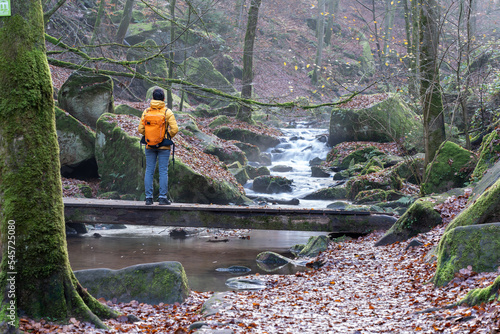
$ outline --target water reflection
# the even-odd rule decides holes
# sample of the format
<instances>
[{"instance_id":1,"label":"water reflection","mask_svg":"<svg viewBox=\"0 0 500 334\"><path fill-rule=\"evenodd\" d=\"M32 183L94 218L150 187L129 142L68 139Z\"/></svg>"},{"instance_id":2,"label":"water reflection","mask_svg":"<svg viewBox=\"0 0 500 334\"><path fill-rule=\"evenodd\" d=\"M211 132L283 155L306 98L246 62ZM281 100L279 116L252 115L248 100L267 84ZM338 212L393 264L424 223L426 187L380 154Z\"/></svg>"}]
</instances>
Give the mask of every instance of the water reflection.
<instances>
[{"instance_id":1,"label":"water reflection","mask_svg":"<svg viewBox=\"0 0 500 334\"><path fill-rule=\"evenodd\" d=\"M295 244L305 244L310 236L325 234L316 232L251 230L249 239L230 238L229 242L219 243L207 242L207 238L195 236L184 239L175 239L170 237L164 228L152 227L129 226L126 230L109 230L97 231L103 236L99 238L92 238L93 232L81 237L68 238L69 259L73 270L100 268L118 269L137 264L144 263L167 261L180 261L186 271L191 289L197 291L226 291L231 289L225 285L226 279L243 275L216 271L217 268L225 268L235 265L251 268L250 274L258 273L265 274L266 272L259 268L255 260L258 253L266 250L276 252L289 257L288 249ZM272 273L275 274L292 274L305 268L288 265Z\"/></svg>"}]
</instances>

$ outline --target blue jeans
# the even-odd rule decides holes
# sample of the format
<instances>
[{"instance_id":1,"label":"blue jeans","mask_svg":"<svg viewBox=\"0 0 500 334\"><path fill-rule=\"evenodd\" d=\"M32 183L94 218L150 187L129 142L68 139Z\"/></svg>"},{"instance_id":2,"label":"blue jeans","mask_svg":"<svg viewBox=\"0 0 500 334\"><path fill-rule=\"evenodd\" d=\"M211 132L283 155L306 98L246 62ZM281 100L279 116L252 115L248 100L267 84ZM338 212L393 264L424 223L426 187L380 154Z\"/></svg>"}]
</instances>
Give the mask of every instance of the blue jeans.
<instances>
[{"instance_id":1,"label":"blue jeans","mask_svg":"<svg viewBox=\"0 0 500 334\"><path fill-rule=\"evenodd\" d=\"M168 188L168 169L170 153L170 150L160 149L151 149L145 148L146 162L146 169L144 181L146 198L153 198L153 178L156 167L156 163L158 159L159 171L159 198L167 198Z\"/></svg>"}]
</instances>

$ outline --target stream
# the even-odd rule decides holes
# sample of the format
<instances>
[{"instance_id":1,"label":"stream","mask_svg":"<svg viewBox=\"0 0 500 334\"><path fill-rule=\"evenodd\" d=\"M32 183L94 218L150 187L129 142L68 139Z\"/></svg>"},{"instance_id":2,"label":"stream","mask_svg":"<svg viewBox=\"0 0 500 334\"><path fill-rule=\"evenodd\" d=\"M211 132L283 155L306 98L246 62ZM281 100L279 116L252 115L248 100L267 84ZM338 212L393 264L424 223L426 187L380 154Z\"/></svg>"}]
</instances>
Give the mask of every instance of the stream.
<instances>
[{"instance_id":1,"label":"stream","mask_svg":"<svg viewBox=\"0 0 500 334\"><path fill-rule=\"evenodd\" d=\"M227 242L207 242L218 231L188 230L188 238L174 238L168 234L172 228L140 226L129 226L122 230L101 230L67 239L70 262L73 270L100 268L118 269L137 264L167 261L179 261L185 269L190 288L195 291L223 291L232 290L224 283L229 278L243 275L216 271L217 268L225 268L235 265L251 268L251 273L269 274L257 265L255 258L261 251L272 251L293 258L289 251L290 247L297 244L305 244L310 236L327 234L322 232L245 230L229 237ZM259 194L251 190L251 182L244 186L248 195L265 197L283 200L299 198L332 183L332 178L312 178L309 160L317 157L324 159L329 150L325 142L318 141L317 137L328 132L324 129L295 128L297 129L283 129L284 137L278 146L267 151L272 157L272 168L279 165L291 167L292 171L284 172L271 171L271 175L284 176L294 180L292 193L268 194ZM293 274L307 269L289 264L271 273L276 274ZM331 202L300 200L298 207L324 208ZM100 238L91 237L96 232L100 234Z\"/></svg>"}]
</instances>

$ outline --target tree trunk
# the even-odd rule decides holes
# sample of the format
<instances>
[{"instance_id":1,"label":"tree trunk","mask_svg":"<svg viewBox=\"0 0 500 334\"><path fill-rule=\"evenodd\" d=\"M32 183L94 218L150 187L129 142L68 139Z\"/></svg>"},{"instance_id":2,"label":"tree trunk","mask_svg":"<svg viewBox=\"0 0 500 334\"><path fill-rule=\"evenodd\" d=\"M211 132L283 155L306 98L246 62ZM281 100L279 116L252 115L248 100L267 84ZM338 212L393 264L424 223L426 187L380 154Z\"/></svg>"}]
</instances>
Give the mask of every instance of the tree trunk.
<instances>
[{"instance_id":1,"label":"tree trunk","mask_svg":"<svg viewBox=\"0 0 500 334\"><path fill-rule=\"evenodd\" d=\"M258 12L261 4L261 0L251 0L251 3L248 15L248 20L243 53L243 68L242 87L241 96L245 99L249 99L252 97L253 77L253 56L254 44L258 19ZM252 119L251 107L244 104L237 115L238 119L251 123Z\"/></svg>"},{"instance_id":2,"label":"tree trunk","mask_svg":"<svg viewBox=\"0 0 500 334\"><path fill-rule=\"evenodd\" d=\"M393 0L386 0L386 11L384 23L384 45L383 54L386 59L389 57L389 44L391 39L394 19L396 10L396 2Z\"/></svg>"},{"instance_id":3,"label":"tree trunk","mask_svg":"<svg viewBox=\"0 0 500 334\"><path fill-rule=\"evenodd\" d=\"M414 26L414 20L418 25L418 19L415 15L415 13L412 9L416 5L416 1L412 1L412 7L410 8L408 5L408 0L403 0L404 12L405 23L406 37L406 45L407 55L409 59L408 66L409 67L408 72L408 88L410 96L416 99L419 95L418 88L417 76L418 70L418 55L415 49L415 45L418 45L418 40L415 40L414 35L415 37Z\"/></svg>"},{"instance_id":4,"label":"tree trunk","mask_svg":"<svg viewBox=\"0 0 500 334\"><path fill-rule=\"evenodd\" d=\"M321 69L322 63L322 57L324 41L324 27L325 19L324 15L325 11L325 0L318 0L318 16L317 33L318 43L316 56L315 60L315 64L311 81L315 86L318 82L318 73Z\"/></svg>"},{"instance_id":5,"label":"tree trunk","mask_svg":"<svg viewBox=\"0 0 500 334\"><path fill-rule=\"evenodd\" d=\"M92 322L100 327L105 327L98 317L108 317L117 315L93 298L80 286L73 273L68 260L60 174L59 153L55 124L53 93L50 72L45 54L44 25L42 9L40 0L17 0L11 2L12 16L0 18L0 78L10 78L0 81L0 177L2 260L0 267L0 291L1 297L0 328L18 324L18 314L22 313L32 318L48 317L62 321L72 317Z\"/></svg>"},{"instance_id":6,"label":"tree trunk","mask_svg":"<svg viewBox=\"0 0 500 334\"><path fill-rule=\"evenodd\" d=\"M423 115L425 154L425 165L427 166L433 159L440 145L446 140L444 123L443 108L439 74L438 48L439 44L439 10L435 0L424 0L421 5L420 24L420 67L421 83L420 92Z\"/></svg>"},{"instance_id":7,"label":"tree trunk","mask_svg":"<svg viewBox=\"0 0 500 334\"><path fill-rule=\"evenodd\" d=\"M97 14L96 22L95 22L93 31L90 43L92 45L94 44L98 34L99 34L99 30L104 12L104 10L105 0L101 0Z\"/></svg>"},{"instance_id":8,"label":"tree trunk","mask_svg":"<svg viewBox=\"0 0 500 334\"><path fill-rule=\"evenodd\" d=\"M176 0L170 0L170 15L171 19L170 28L170 49L169 56L168 77L173 79L174 65L174 51L175 29L175 23L174 25L175 17L175 10ZM173 106L172 88L172 84L167 82L168 87L167 92L167 107L172 110Z\"/></svg>"},{"instance_id":9,"label":"tree trunk","mask_svg":"<svg viewBox=\"0 0 500 334\"><path fill-rule=\"evenodd\" d=\"M328 15L327 26L325 32L325 36L324 41L326 45L330 45L331 43L331 39L333 32L333 26L334 20L338 12L339 8L339 4L340 0L328 0Z\"/></svg>"},{"instance_id":10,"label":"tree trunk","mask_svg":"<svg viewBox=\"0 0 500 334\"><path fill-rule=\"evenodd\" d=\"M118 31L116 37L116 42L122 44L125 37L130 23L132 18L132 13L134 2L136 0L127 0L125 4L123 14Z\"/></svg>"}]
</instances>

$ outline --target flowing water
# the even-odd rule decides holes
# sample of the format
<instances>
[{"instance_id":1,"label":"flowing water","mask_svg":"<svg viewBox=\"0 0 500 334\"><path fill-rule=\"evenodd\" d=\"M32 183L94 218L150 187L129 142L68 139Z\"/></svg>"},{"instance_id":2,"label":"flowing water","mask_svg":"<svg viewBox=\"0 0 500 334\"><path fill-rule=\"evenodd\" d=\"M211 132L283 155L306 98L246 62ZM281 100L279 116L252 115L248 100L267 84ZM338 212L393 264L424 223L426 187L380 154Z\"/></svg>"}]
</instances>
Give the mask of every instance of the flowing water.
<instances>
[{"instance_id":1,"label":"flowing water","mask_svg":"<svg viewBox=\"0 0 500 334\"><path fill-rule=\"evenodd\" d=\"M183 266L188 277L190 288L196 291L225 291L230 289L225 285L226 280L237 275L226 272L217 272L216 268L225 268L235 265L248 267L252 270L250 274L258 272L264 274L255 261L256 255L263 251L273 251L289 257L288 249L295 244L305 244L310 236L326 233L287 231L270 231L254 230L241 232L251 237L245 239L234 236L228 238L229 242L208 242L211 233L203 231L184 239L176 239L169 236L169 229L157 227L129 226L123 230L99 230L100 238L91 237L95 231L83 236L68 238L68 247L70 262L74 270L97 268L119 269L136 264L166 261L179 261ZM325 187L333 182L332 178L311 178L310 160L317 157L324 159L328 151L326 144L318 140L318 136L327 132L323 129L314 129L285 129L281 144L267 151L272 155L272 166L283 165L293 168L290 172L272 172L272 175L284 176L294 180L292 193L271 194L257 194L250 189L251 184L245 185L247 194L285 200L295 198L299 198L320 188ZM299 207L324 208L330 202L300 200ZM290 264L272 273L291 274L304 269Z\"/></svg>"}]
</instances>

